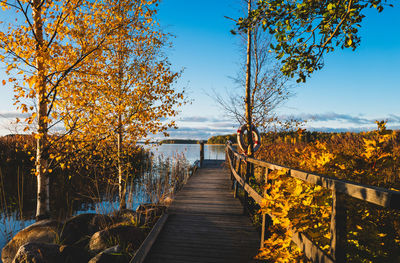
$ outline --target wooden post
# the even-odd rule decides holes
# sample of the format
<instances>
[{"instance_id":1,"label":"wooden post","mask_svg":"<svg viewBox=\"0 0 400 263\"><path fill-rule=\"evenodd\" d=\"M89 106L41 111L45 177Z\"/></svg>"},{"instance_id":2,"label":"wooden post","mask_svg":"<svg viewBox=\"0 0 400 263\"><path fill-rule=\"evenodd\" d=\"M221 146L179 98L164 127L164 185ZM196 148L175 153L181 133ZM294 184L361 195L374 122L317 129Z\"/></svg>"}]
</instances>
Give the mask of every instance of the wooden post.
<instances>
[{"instance_id":1,"label":"wooden post","mask_svg":"<svg viewBox=\"0 0 400 263\"><path fill-rule=\"evenodd\" d=\"M200 167L203 167L204 157L204 141L200 141Z\"/></svg>"},{"instance_id":2,"label":"wooden post","mask_svg":"<svg viewBox=\"0 0 400 263\"><path fill-rule=\"evenodd\" d=\"M238 183L239 182L235 181L234 186L234 198L237 198L238 192Z\"/></svg>"},{"instance_id":3,"label":"wooden post","mask_svg":"<svg viewBox=\"0 0 400 263\"><path fill-rule=\"evenodd\" d=\"M331 233L331 246L330 250L331 254L335 261L339 263L346 262L346 247L347 237L346 224L347 218L346 203L346 195L333 190L332 193L332 204L331 225L330 229Z\"/></svg>"},{"instance_id":4,"label":"wooden post","mask_svg":"<svg viewBox=\"0 0 400 263\"><path fill-rule=\"evenodd\" d=\"M228 163L228 167L230 172L231 180L231 189L233 189L234 183L233 173L232 170L233 166L233 162L232 158L228 158L230 157L229 155L229 151L227 147L225 149L225 163ZM232 162L232 163L229 161L230 159Z\"/></svg>"},{"instance_id":5,"label":"wooden post","mask_svg":"<svg viewBox=\"0 0 400 263\"><path fill-rule=\"evenodd\" d=\"M232 162L232 167L230 167L236 171L236 158L234 155L232 159L231 158ZM232 189L234 189L235 180L232 170L231 171L230 169L231 173Z\"/></svg>"},{"instance_id":6,"label":"wooden post","mask_svg":"<svg viewBox=\"0 0 400 263\"><path fill-rule=\"evenodd\" d=\"M245 179L245 183L249 184L249 179L251 175L252 171L252 164L250 162L246 162L246 170ZM247 214L248 211L247 206L249 201L248 201L249 199L247 191L244 191L243 213L246 214Z\"/></svg>"},{"instance_id":7,"label":"wooden post","mask_svg":"<svg viewBox=\"0 0 400 263\"><path fill-rule=\"evenodd\" d=\"M265 237L266 221L266 214L264 213L262 213L262 222L261 235L260 248L263 248L264 246ZM266 185L268 181L268 177L269 169L265 169L264 184L265 185ZM264 187L263 196L264 198L266 194L266 190Z\"/></svg>"},{"instance_id":8,"label":"wooden post","mask_svg":"<svg viewBox=\"0 0 400 263\"><path fill-rule=\"evenodd\" d=\"M235 185L234 194L234 198L237 198L238 194L238 184L239 184L235 179ZM240 177L241 175L240 176L241 170L241 159L239 159L239 162L237 172L239 175Z\"/></svg>"}]
</instances>

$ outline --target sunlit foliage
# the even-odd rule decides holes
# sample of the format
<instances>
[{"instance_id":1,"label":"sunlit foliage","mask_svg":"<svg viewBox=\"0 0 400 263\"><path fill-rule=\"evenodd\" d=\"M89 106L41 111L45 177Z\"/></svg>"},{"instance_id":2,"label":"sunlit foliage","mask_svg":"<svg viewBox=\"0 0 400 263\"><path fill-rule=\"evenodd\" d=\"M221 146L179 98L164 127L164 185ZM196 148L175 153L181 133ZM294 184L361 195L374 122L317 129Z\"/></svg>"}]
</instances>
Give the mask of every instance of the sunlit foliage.
<instances>
[{"instance_id":1,"label":"sunlit foliage","mask_svg":"<svg viewBox=\"0 0 400 263\"><path fill-rule=\"evenodd\" d=\"M100 141L115 141L115 134L123 135L132 143L149 134L165 131L169 127L174 127L173 123L164 121L167 117L176 115L176 108L182 101L183 93L175 92L171 85L180 74L171 71L170 66L161 49L166 43L166 35L160 31L154 17L157 9L158 1L102 1L80 0L62 1L19 0L0 2L5 13L13 16L15 20L1 21L10 25L0 32L1 61L6 64L6 72L10 77L2 83L14 86L15 96L15 103L23 113L28 112L26 131L31 130L36 139L36 172L39 186L37 216L42 217L49 213L49 174L53 171L52 165L67 167L67 163L63 162L64 156L77 154L81 151L96 150L106 147L105 145L93 146ZM121 147L119 147L117 163L121 164Z\"/></svg>"},{"instance_id":2,"label":"sunlit foliage","mask_svg":"<svg viewBox=\"0 0 400 263\"><path fill-rule=\"evenodd\" d=\"M386 122L377 122L378 129L372 132L333 134L321 134L321 138L307 142L303 132L289 134L283 137L277 136L275 141L271 141L271 136L267 139L258 157L259 158L312 172L324 174L365 184L389 188L393 190L400 189L399 166L398 160L400 143L398 132L386 129ZM268 182L265 186L266 192L264 202L261 207L261 211L268 213L272 216L274 224L269 228L270 236L259 256L272 262L284 262L299 261L303 258L291 241L292 230L306 233L316 243L328 253L330 246L330 234L329 230L331 209L331 191L318 186L311 185L288 176L285 170L279 170L268 174ZM349 197L346 207L348 211L347 228L348 233L346 246L348 262L394 262L400 259L396 256L400 250L400 230L399 211L382 208Z\"/></svg>"}]
</instances>

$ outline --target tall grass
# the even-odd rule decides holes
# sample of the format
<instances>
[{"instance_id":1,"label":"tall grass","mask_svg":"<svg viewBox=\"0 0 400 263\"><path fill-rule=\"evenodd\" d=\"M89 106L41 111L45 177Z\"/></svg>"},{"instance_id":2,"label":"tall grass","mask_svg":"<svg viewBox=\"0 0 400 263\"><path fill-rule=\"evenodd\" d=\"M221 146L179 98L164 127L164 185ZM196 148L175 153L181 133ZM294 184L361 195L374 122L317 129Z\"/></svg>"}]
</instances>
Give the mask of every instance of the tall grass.
<instances>
[{"instance_id":1,"label":"tall grass","mask_svg":"<svg viewBox=\"0 0 400 263\"><path fill-rule=\"evenodd\" d=\"M23 176L19 167L17 167L17 174L16 178L17 182L17 195L16 199L11 199L7 197L7 194L4 179L3 169L0 166L0 223L0 247L2 247L20 230L24 228L26 224L30 224L33 220L24 221L23 214Z\"/></svg>"},{"instance_id":2,"label":"tall grass","mask_svg":"<svg viewBox=\"0 0 400 263\"><path fill-rule=\"evenodd\" d=\"M107 159L107 152L101 156L87 159L83 153L79 158L75 157L76 162L70 162L70 167L66 169L55 168L50 175L51 185L50 189L52 218L63 220L78 213L91 212L106 214L119 209L118 190L118 181L112 161ZM15 136L0 137L0 248L4 246L18 231L34 222L36 198L36 178L33 173L34 165L34 140L32 136ZM134 145L126 159L127 165L125 173L127 208L134 209L141 203L157 203L168 197L170 197L183 186L191 173L191 166L183 154L176 154L172 156L155 156L148 151ZM90 154L89 149L85 154Z\"/></svg>"},{"instance_id":3,"label":"tall grass","mask_svg":"<svg viewBox=\"0 0 400 263\"><path fill-rule=\"evenodd\" d=\"M138 185L142 190L144 195L147 196L147 201L153 203L157 203L167 197L175 194L186 182L190 175L191 166L183 154L176 154L171 157L166 157L163 155L158 156L151 161L151 165L147 167L147 171L144 171L138 181Z\"/></svg>"}]
</instances>

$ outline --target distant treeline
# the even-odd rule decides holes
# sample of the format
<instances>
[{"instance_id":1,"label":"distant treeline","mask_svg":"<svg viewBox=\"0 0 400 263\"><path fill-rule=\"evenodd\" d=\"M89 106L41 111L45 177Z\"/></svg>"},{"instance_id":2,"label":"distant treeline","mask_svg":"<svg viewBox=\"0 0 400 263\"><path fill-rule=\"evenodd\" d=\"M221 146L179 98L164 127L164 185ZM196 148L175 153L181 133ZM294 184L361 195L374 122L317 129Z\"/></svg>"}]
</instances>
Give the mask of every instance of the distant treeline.
<instances>
[{"instance_id":1,"label":"distant treeline","mask_svg":"<svg viewBox=\"0 0 400 263\"><path fill-rule=\"evenodd\" d=\"M314 131L314 132L300 130L298 131L271 132L261 134L263 141L272 142L278 142L290 140L294 140L308 143L309 142L321 141L329 139L333 135L338 133L318 132ZM232 133L234 134L229 134L213 136L207 140L207 144L225 144L228 140L235 144L237 143L237 133ZM200 143L200 140L178 139L169 139L160 141L163 144L196 144Z\"/></svg>"},{"instance_id":2,"label":"distant treeline","mask_svg":"<svg viewBox=\"0 0 400 263\"><path fill-rule=\"evenodd\" d=\"M353 132L325 132L311 131L300 130L296 131L290 131L272 132L262 133L261 136L263 142L273 143L286 142L296 142L311 143L319 141L324 141L331 140L332 136L339 135L351 135L355 136L359 135L367 138L374 134L373 132L363 132L359 133ZM233 144L237 143L237 134L235 133L233 134L219 135L210 137L207 141L207 144L226 144L227 140L231 141Z\"/></svg>"},{"instance_id":3,"label":"distant treeline","mask_svg":"<svg viewBox=\"0 0 400 263\"><path fill-rule=\"evenodd\" d=\"M197 144L201 141L197 140L181 139L165 139L167 140L163 140L159 143L166 144Z\"/></svg>"},{"instance_id":4,"label":"distant treeline","mask_svg":"<svg viewBox=\"0 0 400 263\"><path fill-rule=\"evenodd\" d=\"M351 134L355 135L358 133L346 132L339 133L335 132L326 132L310 131L300 130L294 131L269 132L262 134L262 140L265 142L271 142L269 143L278 142L276 143L283 142L299 142L310 143L318 141L324 141L328 140L334 136L340 134Z\"/></svg>"},{"instance_id":5,"label":"distant treeline","mask_svg":"<svg viewBox=\"0 0 400 263\"><path fill-rule=\"evenodd\" d=\"M262 141L269 142L285 142L289 140L293 140L298 141L309 143L309 142L322 141L329 139L333 135L338 133L317 132L315 131L313 132L301 130L297 131L293 131L273 132L261 133ZM226 144L227 140L231 141L233 144L237 143L237 134L236 133L232 134L219 135L210 137L207 141L208 144Z\"/></svg>"},{"instance_id":6,"label":"distant treeline","mask_svg":"<svg viewBox=\"0 0 400 263\"><path fill-rule=\"evenodd\" d=\"M227 140L229 140L233 143L236 143L237 140L236 139L237 135L235 134L226 134L228 135L223 135L213 136L207 140L207 144L226 144Z\"/></svg>"}]
</instances>

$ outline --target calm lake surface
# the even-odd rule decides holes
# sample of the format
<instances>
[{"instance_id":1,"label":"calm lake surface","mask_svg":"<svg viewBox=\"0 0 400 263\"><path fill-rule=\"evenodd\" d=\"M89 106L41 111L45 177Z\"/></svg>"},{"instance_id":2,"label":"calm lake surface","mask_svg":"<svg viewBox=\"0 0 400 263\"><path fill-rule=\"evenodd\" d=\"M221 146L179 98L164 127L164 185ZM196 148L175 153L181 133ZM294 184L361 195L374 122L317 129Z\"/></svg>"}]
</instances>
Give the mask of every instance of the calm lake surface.
<instances>
[{"instance_id":1,"label":"calm lake surface","mask_svg":"<svg viewBox=\"0 0 400 263\"><path fill-rule=\"evenodd\" d=\"M167 174L163 169L172 169L177 162L181 167L183 162L187 166L193 163L200 158L200 144L164 144L159 146L151 145L144 145L144 148L148 149L154 154L153 158L154 162L150 174L144 175L146 180L136 180L128 183L127 190L128 195L127 208L135 210L141 203L156 202L161 190L156 188L157 181ZM20 230L34 223L35 210L31 207L29 208L25 205L22 212L17 209L11 209L0 211L0 251L9 240ZM68 214L75 215L85 213L108 213L118 209L119 204L115 196L111 197L102 195L102 197L96 202L85 200L77 200L69 209ZM205 159L225 159L224 145L205 145ZM28 193L31 197L31 201L35 199L35 193ZM8 192L4 192L6 197ZM154 194L152 192L154 186ZM151 184L154 180L154 185Z\"/></svg>"},{"instance_id":2,"label":"calm lake surface","mask_svg":"<svg viewBox=\"0 0 400 263\"><path fill-rule=\"evenodd\" d=\"M172 157L183 154L187 160L191 163L195 161L200 159L200 144L164 144L160 146L146 146L146 148L150 148L155 155L156 156ZM205 145L204 150L204 159L225 159L225 154L224 150L226 145Z\"/></svg>"}]
</instances>

